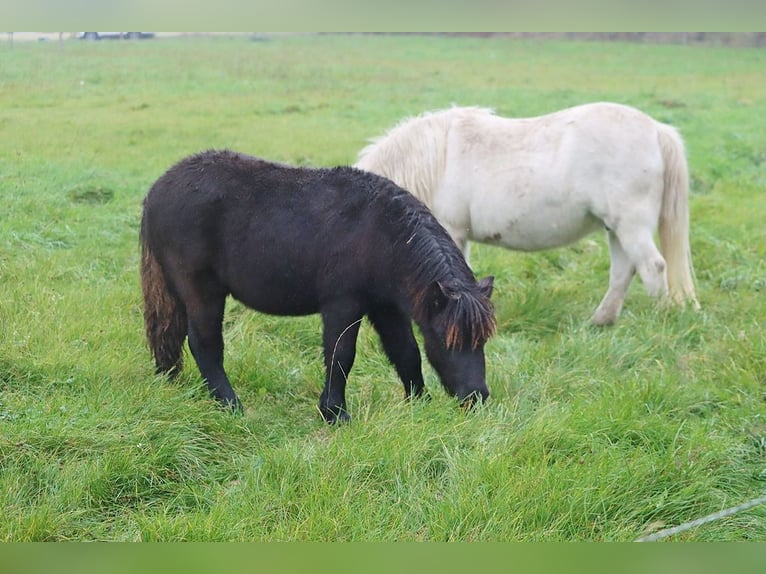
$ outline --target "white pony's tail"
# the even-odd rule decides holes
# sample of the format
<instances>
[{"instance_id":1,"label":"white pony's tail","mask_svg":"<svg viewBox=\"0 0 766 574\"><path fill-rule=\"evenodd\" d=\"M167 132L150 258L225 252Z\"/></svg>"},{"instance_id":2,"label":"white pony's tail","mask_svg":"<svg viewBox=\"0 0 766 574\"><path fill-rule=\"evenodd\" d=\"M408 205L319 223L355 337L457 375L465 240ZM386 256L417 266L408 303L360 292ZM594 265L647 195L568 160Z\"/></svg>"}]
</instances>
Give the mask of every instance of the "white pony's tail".
<instances>
[{"instance_id":1,"label":"white pony's tail","mask_svg":"<svg viewBox=\"0 0 766 574\"><path fill-rule=\"evenodd\" d=\"M658 139L665 166L664 173L664 186L659 223L659 235L662 254L666 260L669 295L674 302L682 304L688 301L698 310L700 306L695 291L695 283L689 239L689 174L683 140L677 130L671 126L657 122Z\"/></svg>"}]
</instances>

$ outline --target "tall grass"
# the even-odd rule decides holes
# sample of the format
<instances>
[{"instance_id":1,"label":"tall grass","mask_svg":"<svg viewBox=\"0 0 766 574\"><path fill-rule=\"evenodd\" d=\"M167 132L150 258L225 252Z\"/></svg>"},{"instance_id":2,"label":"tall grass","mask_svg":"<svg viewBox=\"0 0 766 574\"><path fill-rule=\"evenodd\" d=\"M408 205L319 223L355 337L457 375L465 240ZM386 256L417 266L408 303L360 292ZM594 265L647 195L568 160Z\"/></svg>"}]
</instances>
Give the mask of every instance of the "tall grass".
<instances>
[{"instance_id":1,"label":"tall grass","mask_svg":"<svg viewBox=\"0 0 766 574\"><path fill-rule=\"evenodd\" d=\"M409 36L280 36L264 41L217 38L105 43L20 44L0 52L0 477L0 540L631 540L648 531L690 520L763 493L766 476L766 339L764 335L766 276L766 214L763 136L766 125L765 52L753 49ZM225 318L226 367L247 409L242 417L224 413L208 398L192 360L174 383L155 377L143 339L136 239L142 199L152 181L180 157L202 149L227 147L298 165L350 164L365 141L405 116L452 104L492 106L505 115L525 117L601 98L632 104L679 128L687 141L692 179L692 245L702 311L657 309L636 280L619 323L609 330L590 327L586 322L607 287L609 254L603 238L595 235L569 248L530 255L474 245L471 259L477 275L494 274L499 330L486 347L491 401L465 414L442 392L431 368L425 370L433 401L408 403L369 326L364 324L349 385L350 426L326 427L315 410L323 378L318 317L291 319L258 315L231 301ZM682 540L745 540L766 538L766 510L759 508L675 536Z\"/></svg>"}]
</instances>

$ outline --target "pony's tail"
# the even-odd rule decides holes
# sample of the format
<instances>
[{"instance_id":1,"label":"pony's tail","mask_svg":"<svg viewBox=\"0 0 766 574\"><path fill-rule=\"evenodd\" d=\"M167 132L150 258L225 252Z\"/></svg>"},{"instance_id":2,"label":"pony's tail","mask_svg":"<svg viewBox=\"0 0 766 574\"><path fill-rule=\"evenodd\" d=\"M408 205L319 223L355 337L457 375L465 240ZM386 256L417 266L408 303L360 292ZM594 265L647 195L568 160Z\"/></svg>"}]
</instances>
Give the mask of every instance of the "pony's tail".
<instances>
[{"instance_id":1,"label":"pony's tail","mask_svg":"<svg viewBox=\"0 0 766 574\"><path fill-rule=\"evenodd\" d=\"M141 280L144 303L144 322L148 346L155 361L157 374L169 373L173 377L181 370L183 363L182 351L188 328L186 310L183 304L169 288L160 265L147 241L144 221L142 221L140 236L141 254Z\"/></svg>"},{"instance_id":2,"label":"pony's tail","mask_svg":"<svg viewBox=\"0 0 766 574\"><path fill-rule=\"evenodd\" d=\"M695 291L695 283L689 239L689 174L683 140L677 130L671 126L658 123L658 139L664 163L664 185L659 222L659 235L662 254L666 260L669 295L674 302L682 304L688 301L698 310L699 304Z\"/></svg>"}]
</instances>

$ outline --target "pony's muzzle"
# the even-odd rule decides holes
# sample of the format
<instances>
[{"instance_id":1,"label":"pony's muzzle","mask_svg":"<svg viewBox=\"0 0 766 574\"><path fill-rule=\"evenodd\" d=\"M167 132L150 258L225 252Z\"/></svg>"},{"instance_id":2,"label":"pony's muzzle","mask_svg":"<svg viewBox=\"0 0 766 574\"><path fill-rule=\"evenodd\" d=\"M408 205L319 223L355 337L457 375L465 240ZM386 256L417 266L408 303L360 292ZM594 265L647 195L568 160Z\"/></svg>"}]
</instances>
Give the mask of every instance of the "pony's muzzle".
<instances>
[{"instance_id":1,"label":"pony's muzzle","mask_svg":"<svg viewBox=\"0 0 766 574\"><path fill-rule=\"evenodd\" d=\"M489 397L489 393L488 388L484 387L479 389L471 391L462 397L458 396L460 406L466 410L470 410L478 403L483 403L487 401Z\"/></svg>"}]
</instances>

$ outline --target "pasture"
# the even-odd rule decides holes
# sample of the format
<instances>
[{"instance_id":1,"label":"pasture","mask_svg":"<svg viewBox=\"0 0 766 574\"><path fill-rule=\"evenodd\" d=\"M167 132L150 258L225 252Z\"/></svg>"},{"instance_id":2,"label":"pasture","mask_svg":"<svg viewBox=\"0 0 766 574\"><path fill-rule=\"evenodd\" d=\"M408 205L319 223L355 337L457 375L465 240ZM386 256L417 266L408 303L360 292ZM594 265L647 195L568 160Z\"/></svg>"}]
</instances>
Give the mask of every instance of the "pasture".
<instances>
[{"instance_id":1,"label":"pasture","mask_svg":"<svg viewBox=\"0 0 766 574\"><path fill-rule=\"evenodd\" d=\"M319 35L81 43L74 41L0 46L0 517L0 540L239 540L626 541L759 497L766 486L766 91L766 51L743 48L408 36ZM366 142L406 116L454 104L487 106L508 117L533 116L598 99L630 104L679 129L686 142L691 178L691 245L701 311L657 308L636 278L616 326L598 329L587 322L608 280L609 259L605 236L597 233L570 247L530 255L474 243L470 261L477 277L493 275L498 331L485 347L490 401L466 414L448 397L424 359L424 375L433 400L409 402L369 323L363 323L346 395L353 422L335 428L324 423L316 407L323 381L320 317L288 318L261 315L229 300L224 321L226 369L245 408L242 416L225 412L210 398L188 351L185 370L174 382L156 376L143 333L138 236L142 200L151 184L176 160L207 148L228 148L300 166L349 165ZM766 540L766 505L675 535L672 540Z\"/></svg>"}]
</instances>

